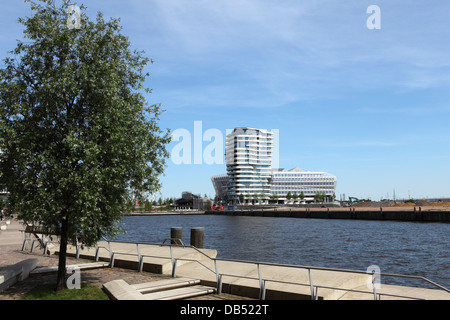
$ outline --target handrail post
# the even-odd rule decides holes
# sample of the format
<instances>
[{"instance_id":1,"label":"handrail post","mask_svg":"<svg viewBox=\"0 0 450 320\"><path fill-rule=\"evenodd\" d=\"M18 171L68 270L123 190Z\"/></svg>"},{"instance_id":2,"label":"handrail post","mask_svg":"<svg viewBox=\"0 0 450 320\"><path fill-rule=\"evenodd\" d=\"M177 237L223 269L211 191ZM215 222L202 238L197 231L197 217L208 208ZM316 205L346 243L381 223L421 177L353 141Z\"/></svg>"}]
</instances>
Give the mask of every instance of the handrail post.
<instances>
[{"instance_id":1,"label":"handrail post","mask_svg":"<svg viewBox=\"0 0 450 320\"><path fill-rule=\"evenodd\" d=\"M375 270L373 270L372 273L372 283L374 298L374 300L377 300L376 286L375 281Z\"/></svg>"},{"instance_id":2,"label":"handrail post","mask_svg":"<svg viewBox=\"0 0 450 320\"><path fill-rule=\"evenodd\" d=\"M110 255L110 267L112 268L114 265L114 254L111 249L111 245L109 240L108 242L108 247Z\"/></svg>"},{"instance_id":3,"label":"handrail post","mask_svg":"<svg viewBox=\"0 0 450 320\"><path fill-rule=\"evenodd\" d=\"M222 292L222 275L219 275L218 278L216 292L217 290L217 294L221 294Z\"/></svg>"},{"instance_id":4,"label":"handrail post","mask_svg":"<svg viewBox=\"0 0 450 320\"><path fill-rule=\"evenodd\" d=\"M99 249L98 245L96 245L95 254L95 261L97 262L99 259L99 251L100 247Z\"/></svg>"},{"instance_id":5,"label":"handrail post","mask_svg":"<svg viewBox=\"0 0 450 320\"><path fill-rule=\"evenodd\" d=\"M262 285L262 291L261 300L265 300L266 294L266 286L265 284L266 280L263 280Z\"/></svg>"},{"instance_id":6,"label":"handrail post","mask_svg":"<svg viewBox=\"0 0 450 320\"><path fill-rule=\"evenodd\" d=\"M315 296L313 283L312 279L311 270L312 269L308 268L309 279L310 283L311 296L311 300L315 300Z\"/></svg>"},{"instance_id":7,"label":"handrail post","mask_svg":"<svg viewBox=\"0 0 450 320\"><path fill-rule=\"evenodd\" d=\"M177 260L174 258L172 245L168 245L170 246L170 252L172 264L172 277L176 277Z\"/></svg>"},{"instance_id":8,"label":"handrail post","mask_svg":"<svg viewBox=\"0 0 450 320\"><path fill-rule=\"evenodd\" d=\"M139 247L139 243L136 243L137 254L138 258L138 272L139 272L143 271L141 269L141 257Z\"/></svg>"},{"instance_id":9,"label":"handrail post","mask_svg":"<svg viewBox=\"0 0 450 320\"><path fill-rule=\"evenodd\" d=\"M75 236L76 250L76 259L79 259L80 253L80 246L78 238L78 236Z\"/></svg>"},{"instance_id":10,"label":"handrail post","mask_svg":"<svg viewBox=\"0 0 450 320\"><path fill-rule=\"evenodd\" d=\"M261 300L265 300L265 281L263 281L261 274L260 265L261 264L257 263L258 276L259 280L260 290L259 299Z\"/></svg>"},{"instance_id":11,"label":"handrail post","mask_svg":"<svg viewBox=\"0 0 450 320\"><path fill-rule=\"evenodd\" d=\"M176 276L177 264L177 260L175 259L172 265L172 277L175 278Z\"/></svg>"},{"instance_id":12,"label":"handrail post","mask_svg":"<svg viewBox=\"0 0 450 320\"><path fill-rule=\"evenodd\" d=\"M143 270L143 258L145 257L141 256L139 261L138 270L140 272L144 271Z\"/></svg>"},{"instance_id":13,"label":"handrail post","mask_svg":"<svg viewBox=\"0 0 450 320\"><path fill-rule=\"evenodd\" d=\"M44 248L43 256L44 255L47 253L48 245L49 240L45 238L43 238ZM77 257L78 259L78 254Z\"/></svg>"},{"instance_id":14,"label":"handrail post","mask_svg":"<svg viewBox=\"0 0 450 320\"><path fill-rule=\"evenodd\" d=\"M28 238L26 236L25 230L21 230L22 236L22 249L20 250L24 251L26 248L26 246L28 242Z\"/></svg>"},{"instance_id":15,"label":"handrail post","mask_svg":"<svg viewBox=\"0 0 450 320\"><path fill-rule=\"evenodd\" d=\"M114 266L114 262L115 256L114 258L114 253L112 253L110 260L110 268L113 268Z\"/></svg>"},{"instance_id":16,"label":"handrail post","mask_svg":"<svg viewBox=\"0 0 450 320\"><path fill-rule=\"evenodd\" d=\"M222 275L219 274L218 269L217 259L214 258L215 271L216 275L217 294L221 294L222 290Z\"/></svg>"},{"instance_id":17,"label":"handrail post","mask_svg":"<svg viewBox=\"0 0 450 320\"><path fill-rule=\"evenodd\" d=\"M108 248L110 256L110 260L111 260L113 253L112 253L110 241L107 241L108 245Z\"/></svg>"}]
</instances>

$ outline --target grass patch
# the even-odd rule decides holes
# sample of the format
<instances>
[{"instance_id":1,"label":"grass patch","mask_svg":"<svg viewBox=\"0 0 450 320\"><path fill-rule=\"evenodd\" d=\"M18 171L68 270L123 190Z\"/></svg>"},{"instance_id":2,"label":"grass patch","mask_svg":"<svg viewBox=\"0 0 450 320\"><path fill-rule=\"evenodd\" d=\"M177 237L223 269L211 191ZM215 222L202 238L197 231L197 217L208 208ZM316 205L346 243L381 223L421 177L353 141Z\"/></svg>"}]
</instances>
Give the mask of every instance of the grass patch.
<instances>
[{"instance_id":1,"label":"grass patch","mask_svg":"<svg viewBox=\"0 0 450 320\"><path fill-rule=\"evenodd\" d=\"M109 300L108 296L99 288L97 286L86 284L82 284L80 289L67 289L57 292L56 293L54 289L55 285L46 284L36 287L22 297L21 300Z\"/></svg>"}]
</instances>

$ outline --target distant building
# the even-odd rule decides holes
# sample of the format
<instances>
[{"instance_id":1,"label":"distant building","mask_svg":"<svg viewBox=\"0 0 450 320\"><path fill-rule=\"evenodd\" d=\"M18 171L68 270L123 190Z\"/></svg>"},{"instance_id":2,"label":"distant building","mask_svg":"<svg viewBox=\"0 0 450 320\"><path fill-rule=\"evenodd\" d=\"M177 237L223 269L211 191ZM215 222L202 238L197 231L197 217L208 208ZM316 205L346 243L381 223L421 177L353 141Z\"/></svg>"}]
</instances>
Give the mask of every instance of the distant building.
<instances>
[{"instance_id":1,"label":"distant building","mask_svg":"<svg viewBox=\"0 0 450 320\"><path fill-rule=\"evenodd\" d=\"M289 170L283 169L272 169L272 177L270 182L271 188L271 194L278 196L278 199L283 201L294 200L294 195L298 195L297 201L312 202L314 201L316 195L324 195L324 202L330 202L334 201L335 192L337 183L336 177L324 172L312 172L297 168ZM288 193L292 198L287 200ZM299 199L302 194L305 199Z\"/></svg>"},{"instance_id":2,"label":"distant building","mask_svg":"<svg viewBox=\"0 0 450 320\"><path fill-rule=\"evenodd\" d=\"M322 201L329 202L334 201L337 182L336 177L324 172L312 172L297 168L289 170L271 168L273 143L272 132L260 129L244 127L234 129L226 138L226 155L227 174L220 175L211 177L217 197L231 203L238 203L301 202L313 202L319 194Z\"/></svg>"},{"instance_id":3,"label":"distant building","mask_svg":"<svg viewBox=\"0 0 450 320\"><path fill-rule=\"evenodd\" d=\"M227 191L228 201L239 202L239 194L262 194L266 197L270 197L270 187L269 180L271 177L271 167L273 140L273 133L265 130L253 128L244 127L235 129L226 137L226 149L225 153L228 179L228 187Z\"/></svg>"},{"instance_id":4,"label":"distant building","mask_svg":"<svg viewBox=\"0 0 450 320\"><path fill-rule=\"evenodd\" d=\"M226 195L227 197L228 176L227 174L224 174L220 175L211 177L212 182L214 187L216 196L221 199L225 199Z\"/></svg>"},{"instance_id":5,"label":"distant building","mask_svg":"<svg viewBox=\"0 0 450 320\"><path fill-rule=\"evenodd\" d=\"M175 201L175 209L186 209L201 210L205 210L207 207L209 199L192 193L190 192L182 192L182 197L176 200Z\"/></svg>"}]
</instances>

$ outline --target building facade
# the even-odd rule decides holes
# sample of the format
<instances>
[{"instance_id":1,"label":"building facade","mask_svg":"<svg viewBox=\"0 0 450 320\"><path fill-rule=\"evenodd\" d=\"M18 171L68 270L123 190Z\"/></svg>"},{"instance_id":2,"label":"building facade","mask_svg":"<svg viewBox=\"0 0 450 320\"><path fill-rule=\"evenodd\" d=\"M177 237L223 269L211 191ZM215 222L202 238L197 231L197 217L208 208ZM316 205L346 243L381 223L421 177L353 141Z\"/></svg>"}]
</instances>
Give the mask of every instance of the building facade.
<instances>
[{"instance_id":1,"label":"building facade","mask_svg":"<svg viewBox=\"0 0 450 320\"><path fill-rule=\"evenodd\" d=\"M208 206L208 202L210 202L210 200L205 197L191 193L192 192L183 192L181 198L175 200L175 201L174 205L176 210L190 209L191 210L206 210Z\"/></svg>"},{"instance_id":2,"label":"building facade","mask_svg":"<svg viewBox=\"0 0 450 320\"><path fill-rule=\"evenodd\" d=\"M244 127L235 129L226 137L226 147L225 152L228 181L226 193L230 202L238 202L240 194L254 194L270 196L270 185L269 181L271 177L271 168L273 141L273 133L266 130Z\"/></svg>"},{"instance_id":3,"label":"building facade","mask_svg":"<svg viewBox=\"0 0 450 320\"><path fill-rule=\"evenodd\" d=\"M325 172L312 172L297 168L289 170L272 168L273 133L266 130L244 127L234 129L227 137L225 151L227 174L211 177L217 197L231 203L256 203L265 204L270 202L285 203L292 203L321 201L330 202L334 201L337 182L336 177Z\"/></svg>"},{"instance_id":4,"label":"building facade","mask_svg":"<svg viewBox=\"0 0 450 320\"><path fill-rule=\"evenodd\" d=\"M284 202L313 202L318 200L321 201L330 202L334 201L337 182L336 177L325 172L312 172L297 168L289 170L283 169L272 169L271 188L271 194Z\"/></svg>"}]
</instances>

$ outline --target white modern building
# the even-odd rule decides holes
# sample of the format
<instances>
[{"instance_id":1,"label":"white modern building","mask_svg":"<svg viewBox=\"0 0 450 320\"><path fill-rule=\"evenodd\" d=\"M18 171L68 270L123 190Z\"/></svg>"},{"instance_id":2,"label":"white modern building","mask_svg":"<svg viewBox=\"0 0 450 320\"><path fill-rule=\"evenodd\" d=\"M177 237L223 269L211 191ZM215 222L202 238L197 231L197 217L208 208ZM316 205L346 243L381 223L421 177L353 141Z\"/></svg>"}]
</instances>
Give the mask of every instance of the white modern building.
<instances>
[{"instance_id":1,"label":"white modern building","mask_svg":"<svg viewBox=\"0 0 450 320\"><path fill-rule=\"evenodd\" d=\"M314 202L319 196L321 201L330 202L334 201L337 182L336 177L325 172L316 172L306 171L299 168L295 168L290 170L282 169L272 169L272 177L270 182L271 186L271 193L276 198L284 202Z\"/></svg>"},{"instance_id":2,"label":"white modern building","mask_svg":"<svg viewBox=\"0 0 450 320\"><path fill-rule=\"evenodd\" d=\"M320 201L333 202L337 181L336 177L324 172L311 172L296 168L289 170L272 168L273 133L266 130L244 127L234 129L227 137L225 151L227 174L211 177L215 190L216 196L230 203L259 203L278 202L287 203L312 202L320 198Z\"/></svg>"},{"instance_id":3,"label":"white modern building","mask_svg":"<svg viewBox=\"0 0 450 320\"><path fill-rule=\"evenodd\" d=\"M227 136L225 153L228 179L227 191L228 201L238 202L240 194L264 195L266 197L270 197L270 186L272 153L273 143L273 133L266 130L245 127L235 129Z\"/></svg>"}]
</instances>

